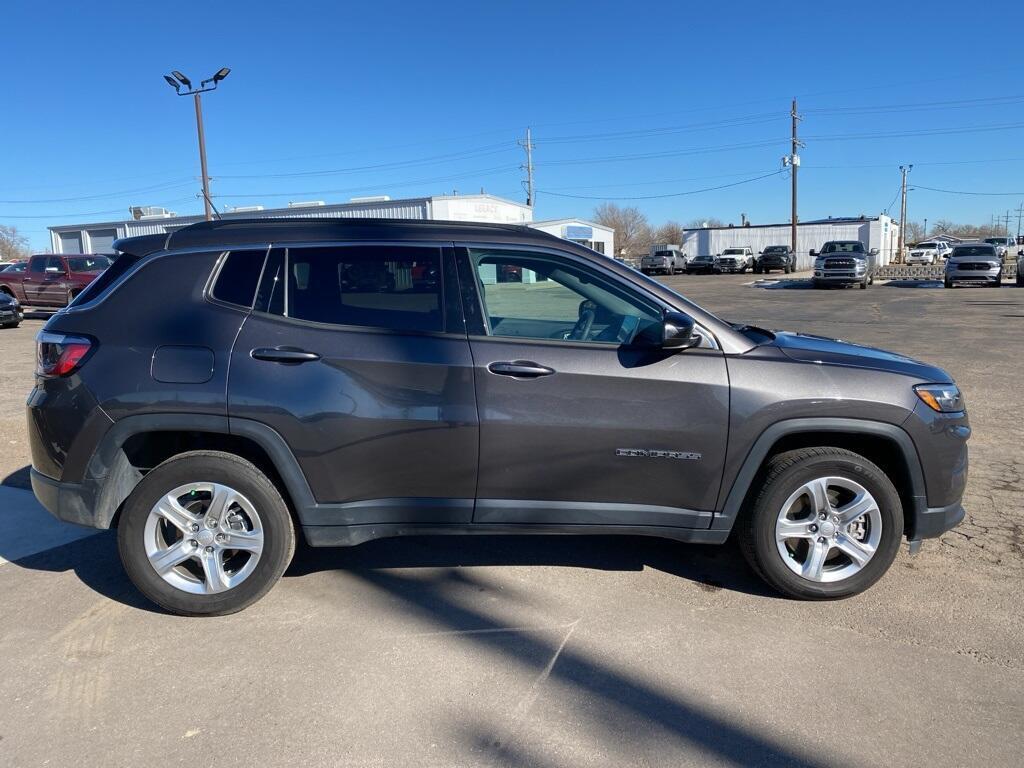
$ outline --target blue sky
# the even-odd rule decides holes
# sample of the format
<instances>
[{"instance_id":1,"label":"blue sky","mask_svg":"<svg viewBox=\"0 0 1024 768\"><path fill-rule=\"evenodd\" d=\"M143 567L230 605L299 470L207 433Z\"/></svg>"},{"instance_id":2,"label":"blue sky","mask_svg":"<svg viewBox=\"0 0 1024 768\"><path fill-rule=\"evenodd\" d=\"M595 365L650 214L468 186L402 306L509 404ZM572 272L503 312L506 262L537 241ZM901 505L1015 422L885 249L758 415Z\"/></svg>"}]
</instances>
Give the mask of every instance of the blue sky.
<instances>
[{"instance_id":1,"label":"blue sky","mask_svg":"<svg viewBox=\"0 0 1024 768\"><path fill-rule=\"evenodd\" d=\"M909 218L984 222L1021 204L1022 196L948 194L921 187L973 192L1024 191L1024 61L1017 53L1024 27L1020 3L900 3L872 4L804 3L556 2L543 2L349 3L9 3L3 10L5 78L0 133L0 223L17 225L36 249L47 247L46 225L122 218L129 205L163 205L181 213L201 213L193 104L176 96L160 76L176 68L199 80L228 65L231 76L204 100L210 170L218 207L318 199L334 202L368 194L419 195L481 190L522 200L522 149L515 144L530 124L536 141L536 217L588 216L602 199L640 206L654 223L710 216L738 222L742 211L756 223L789 220L789 181L784 174L739 184L777 170L788 147L790 98L798 96L803 137L800 218L896 212L900 163L914 163Z\"/></svg>"}]
</instances>

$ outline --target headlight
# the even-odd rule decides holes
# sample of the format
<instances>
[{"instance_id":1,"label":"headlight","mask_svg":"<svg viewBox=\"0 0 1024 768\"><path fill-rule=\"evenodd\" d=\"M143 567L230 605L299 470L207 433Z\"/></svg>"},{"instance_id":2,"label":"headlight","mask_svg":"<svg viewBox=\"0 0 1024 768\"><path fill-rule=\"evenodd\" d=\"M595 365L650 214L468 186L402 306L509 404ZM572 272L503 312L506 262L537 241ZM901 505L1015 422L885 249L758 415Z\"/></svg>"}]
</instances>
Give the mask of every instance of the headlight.
<instances>
[{"instance_id":1,"label":"headlight","mask_svg":"<svg viewBox=\"0 0 1024 768\"><path fill-rule=\"evenodd\" d=\"M824 267L824 259L819 258L814 260L814 268L817 269L823 269Z\"/></svg>"},{"instance_id":2,"label":"headlight","mask_svg":"<svg viewBox=\"0 0 1024 768\"><path fill-rule=\"evenodd\" d=\"M914 391L923 402L935 411L943 413L959 412L964 410L964 403L962 395L958 388L952 384L922 384L914 387Z\"/></svg>"}]
</instances>

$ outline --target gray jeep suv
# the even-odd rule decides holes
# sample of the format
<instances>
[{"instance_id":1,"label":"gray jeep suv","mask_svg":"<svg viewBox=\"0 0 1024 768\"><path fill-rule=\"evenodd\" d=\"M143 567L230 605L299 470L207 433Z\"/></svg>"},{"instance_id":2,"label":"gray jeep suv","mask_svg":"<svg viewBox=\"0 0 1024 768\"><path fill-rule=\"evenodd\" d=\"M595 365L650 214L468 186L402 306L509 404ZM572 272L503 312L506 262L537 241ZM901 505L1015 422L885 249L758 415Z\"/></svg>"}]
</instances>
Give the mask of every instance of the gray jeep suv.
<instances>
[{"instance_id":1,"label":"gray jeep suv","mask_svg":"<svg viewBox=\"0 0 1024 768\"><path fill-rule=\"evenodd\" d=\"M887 571L904 536L915 546L960 522L970 429L961 394L946 371L898 355L833 340L724 322L658 282L583 247L526 227L436 222L314 219L210 222L117 243L124 255L38 333L38 374L27 404L35 495L59 519L97 528L115 527L125 572L144 594L169 611L191 615L232 613L268 592L287 566L299 532L311 546L353 545L375 538L413 534L620 534L659 536L686 542L723 543L733 533L754 569L786 595L814 599L844 597L864 590Z\"/></svg>"}]
</instances>

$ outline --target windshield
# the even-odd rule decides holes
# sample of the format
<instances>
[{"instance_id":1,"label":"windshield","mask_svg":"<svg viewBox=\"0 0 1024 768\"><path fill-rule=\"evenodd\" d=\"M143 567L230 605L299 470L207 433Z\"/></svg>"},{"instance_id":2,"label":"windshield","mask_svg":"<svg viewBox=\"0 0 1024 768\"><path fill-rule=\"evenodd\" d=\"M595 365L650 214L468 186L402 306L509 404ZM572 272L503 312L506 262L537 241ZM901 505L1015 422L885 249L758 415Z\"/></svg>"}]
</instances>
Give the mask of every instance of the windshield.
<instances>
[{"instance_id":1,"label":"windshield","mask_svg":"<svg viewBox=\"0 0 1024 768\"><path fill-rule=\"evenodd\" d=\"M672 256L675 252L664 250L656 251L653 255L656 257L668 257Z\"/></svg>"},{"instance_id":2,"label":"windshield","mask_svg":"<svg viewBox=\"0 0 1024 768\"><path fill-rule=\"evenodd\" d=\"M770 246L765 248L763 252L764 254L785 253L787 249L783 246Z\"/></svg>"},{"instance_id":3,"label":"windshield","mask_svg":"<svg viewBox=\"0 0 1024 768\"><path fill-rule=\"evenodd\" d=\"M1006 244L1006 238L985 238L984 242L995 245L1002 245Z\"/></svg>"},{"instance_id":4,"label":"windshield","mask_svg":"<svg viewBox=\"0 0 1024 768\"><path fill-rule=\"evenodd\" d=\"M920 243L915 247L922 249L933 249L937 248L937 244L932 242L923 242L925 243Z\"/></svg>"},{"instance_id":5,"label":"windshield","mask_svg":"<svg viewBox=\"0 0 1024 768\"><path fill-rule=\"evenodd\" d=\"M951 256L953 258L968 256L995 257L995 249L990 245L978 245L976 246L958 246L953 249Z\"/></svg>"},{"instance_id":6,"label":"windshield","mask_svg":"<svg viewBox=\"0 0 1024 768\"><path fill-rule=\"evenodd\" d=\"M110 259L105 256L83 256L81 257L72 257L67 260L70 271L75 272L82 272L103 270L109 267L111 263Z\"/></svg>"},{"instance_id":7,"label":"windshield","mask_svg":"<svg viewBox=\"0 0 1024 768\"><path fill-rule=\"evenodd\" d=\"M864 247L862 243L858 241L849 241L847 242L832 242L826 243L822 250L822 253L864 253Z\"/></svg>"},{"instance_id":8,"label":"windshield","mask_svg":"<svg viewBox=\"0 0 1024 768\"><path fill-rule=\"evenodd\" d=\"M740 248L732 248L723 250L723 255L744 255L744 250Z\"/></svg>"}]
</instances>

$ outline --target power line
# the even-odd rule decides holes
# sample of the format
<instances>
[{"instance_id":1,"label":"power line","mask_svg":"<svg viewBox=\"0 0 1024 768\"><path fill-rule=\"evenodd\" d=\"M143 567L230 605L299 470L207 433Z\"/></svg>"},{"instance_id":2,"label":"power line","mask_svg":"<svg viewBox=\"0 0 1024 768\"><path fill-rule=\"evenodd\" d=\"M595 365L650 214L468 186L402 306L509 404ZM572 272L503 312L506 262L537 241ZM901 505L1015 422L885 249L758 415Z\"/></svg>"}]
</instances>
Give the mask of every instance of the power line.
<instances>
[{"instance_id":1,"label":"power line","mask_svg":"<svg viewBox=\"0 0 1024 768\"><path fill-rule=\"evenodd\" d=\"M76 202L122 197L145 192L161 191L193 185L193 179L172 181L146 187L107 193L77 197L24 200L0 200L0 204L42 204Z\"/></svg>"},{"instance_id":2,"label":"power line","mask_svg":"<svg viewBox=\"0 0 1024 768\"><path fill-rule=\"evenodd\" d=\"M785 169L781 169L760 176L726 184L689 191L643 196L591 196L560 193L548 190L538 190L539 193L560 197L591 200L640 200L659 199L686 196L733 187L757 181L782 174Z\"/></svg>"},{"instance_id":3,"label":"power line","mask_svg":"<svg viewBox=\"0 0 1024 768\"><path fill-rule=\"evenodd\" d=\"M97 211L77 213L52 214L40 215L29 215L0 213L0 219L66 219L107 215L117 213L124 213L127 209L125 206L120 208L102 211ZM161 203L164 205L171 205L184 202L191 202L195 200L195 197L187 197Z\"/></svg>"},{"instance_id":4,"label":"power line","mask_svg":"<svg viewBox=\"0 0 1024 768\"><path fill-rule=\"evenodd\" d=\"M1017 196L1024 195L1024 192L1019 191L1003 192L990 192L974 191L954 190L938 188L934 188L920 185L915 183L913 188L936 192L951 194L977 196Z\"/></svg>"}]
</instances>

